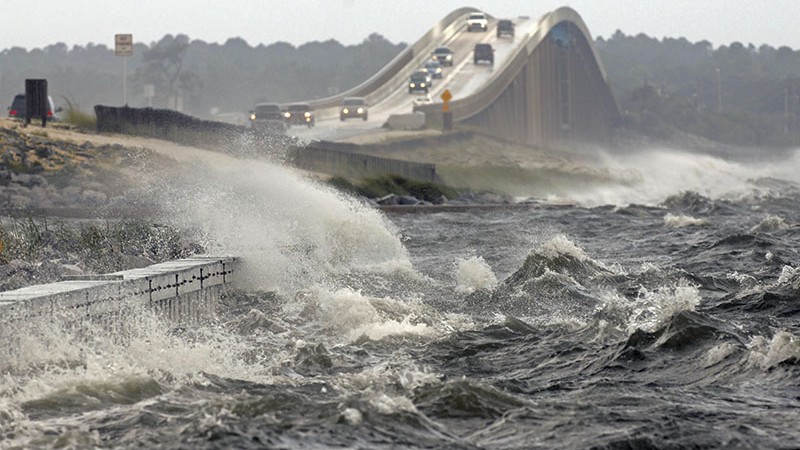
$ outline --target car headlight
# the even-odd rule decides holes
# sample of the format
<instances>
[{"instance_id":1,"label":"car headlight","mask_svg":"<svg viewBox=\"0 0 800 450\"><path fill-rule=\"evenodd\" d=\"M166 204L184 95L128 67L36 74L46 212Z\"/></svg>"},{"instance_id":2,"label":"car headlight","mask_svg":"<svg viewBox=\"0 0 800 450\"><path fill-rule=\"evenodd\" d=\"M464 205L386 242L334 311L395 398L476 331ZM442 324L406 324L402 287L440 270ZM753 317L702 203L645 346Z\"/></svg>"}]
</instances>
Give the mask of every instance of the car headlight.
<instances>
[{"instance_id":1,"label":"car headlight","mask_svg":"<svg viewBox=\"0 0 800 450\"><path fill-rule=\"evenodd\" d=\"M446 58L448 61L451 60L452 60L452 55L447 55Z\"/></svg>"},{"instance_id":2,"label":"car headlight","mask_svg":"<svg viewBox=\"0 0 800 450\"><path fill-rule=\"evenodd\" d=\"M309 112L305 112L304 115L306 118L310 118L311 117L311 113Z\"/></svg>"},{"instance_id":3,"label":"car headlight","mask_svg":"<svg viewBox=\"0 0 800 450\"><path fill-rule=\"evenodd\" d=\"M254 120L256 120L256 116L255 114L251 114L250 116L250 120L256 121Z\"/></svg>"},{"instance_id":4,"label":"car headlight","mask_svg":"<svg viewBox=\"0 0 800 450\"><path fill-rule=\"evenodd\" d=\"M284 117L289 118L291 117L291 113L287 112L285 112L284 115Z\"/></svg>"},{"instance_id":5,"label":"car headlight","mask_svg":"<svg viewBox=\"0 0 800 450\"><path fill-rule=\"evenodd\" d=\"M363 114L364 113L364 109L363 107L359 107L357 110L358 115L359 114Z\"/></svg>"},{"instance_id":6,"label":"car headlight","mask_svg":"<svg viewBox=\"0 0 800 450\"><path fill-rule=\"evenodd\" d=\"M409 83L409 87L414 88L416 86L415 83Z\"/></svg>"},{"instance_id":7,"label":"car headlight","mask_svg":"<svg viewBox=\"0 0 800 450\"><path fill-rule=\"evenodd\" d=\"M348 114L349 112L348 108L343 108L342 111L343 114Z\"/></svg>"},{"instance_id":8,"label":"car headlight","mask_svg":"<svg viewBox=\"0 0 800 450\"><path fill-rule=\"evenodd\" d=\"M424 88L426 85L423 81L421 84L420 82L420 87Z\"/></svg>"}]
</instances>

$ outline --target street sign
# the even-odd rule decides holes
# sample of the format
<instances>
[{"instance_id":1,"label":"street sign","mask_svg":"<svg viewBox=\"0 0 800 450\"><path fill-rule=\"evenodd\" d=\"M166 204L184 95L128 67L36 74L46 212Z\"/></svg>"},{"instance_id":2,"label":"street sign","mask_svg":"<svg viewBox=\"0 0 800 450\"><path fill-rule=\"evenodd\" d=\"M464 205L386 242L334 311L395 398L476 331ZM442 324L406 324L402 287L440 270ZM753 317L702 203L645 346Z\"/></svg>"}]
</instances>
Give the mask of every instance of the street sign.
<instances>
[{"instance_id":1,"label":"street sign","mask_svg":"<svg viewBox=\"0 0 800 450\"><path fill-rule=\"evenodd\" d=\"M115 55L120 56L127 57L132 56L133 52L133 45L132 34L115 34Z\"/></svg>"},{"instance_id":2,"label":"street sign","mask_svg":"<svg viewBox=\"0 0 800 450\"><path fill-rule=\"evenodd\" d=\"M443 101L442 111L445 112L449 111L449 102L452 97L452 95L449 89L445 89L445 90L440 96L440 97Z\"/></svg>"}]
</instances>

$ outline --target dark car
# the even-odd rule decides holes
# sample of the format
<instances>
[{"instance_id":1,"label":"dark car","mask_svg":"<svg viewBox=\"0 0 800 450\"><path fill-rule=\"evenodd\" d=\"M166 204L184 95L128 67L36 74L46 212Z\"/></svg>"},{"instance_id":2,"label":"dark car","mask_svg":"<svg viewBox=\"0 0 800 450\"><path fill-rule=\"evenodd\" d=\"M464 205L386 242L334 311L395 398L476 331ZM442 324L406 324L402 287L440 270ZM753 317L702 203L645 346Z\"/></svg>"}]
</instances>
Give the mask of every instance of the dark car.
<instances>
[{"instance_id":1,"label":"dark car","mask_svg":"<svg viewBox=\"0 0 800 450\"><path fill-rule=\"evenodd\" d=\"M315 117L309 105L305 103L288 104L284 113L285 120L287 126L298 125L307 125L309 128L315 126Z\"/></svg>"},{"instance_id":2,"label":"dark car","mask_svg":"<svg viewBox=\"0 0 800 450\"><path fill-rule=\"evenodd\" d=\"M418 71L413 73L410 77L408 85L408 92L411 93L421 92L428 93L430 86L430 81L428 75L424 72Z\"/></svg>"},{"instance_id":3,"label":"dark car","mask_svg":"<svg viewBox=\"0 0 800 450\"><path fill-rule=\"evenodd\" d=\"M477 43L474 48L474 64L478 64L481 62L487 62L492 66L494 62L494 50L491 44L481 43Z\"/></svg>"},{"instance_id":4,"label":"dark car","mask_svg":"<svg viewBox=\"0 0 800 450\"><path fill-rule=\"evenodd\" d=\"M365 121L368 120L368 106L366 100L362 97L347 97L342 100L340 111L340 120L343 121L348 118L361 118Z\"/></svg>"},{"instance_id":5,"label":"dark car","mask_svg":"<svg viewBox=\"0 0 800 450\"><path fill-rule=\"evenodd\" d=\"M502 19L498 21L497 28L497 37L509 36L513 38L515 32L514 25L512 21L507 19Z\"/></svg>"},{"instance_id":6,"label":"dark car","mask_svg":"<svg viewBox=\"0 0 800 450\"><path fill-rule=\"evenodd\" d=\"M8 107L8 117L25 120L26 110L26 98L25 94L16 94L10 107ZM48 102L47 121L56 122L61 120L58 113L62 111L62 107L55 107L52 97L48 96Z\"/></svg>"},{"instance_id":7,"label":"dark car","mask_svg":"<svg viewBox=\"0 0 800 450\"><path fill-rule=\"evenodd\" d=\"M436 60L429 60L422 66L420 70L429 74L432 79L441 79L443 76L443 70L442 66L440 62Z\"/></svg>"},{"instance_id":8,"label":"dark car","mask_svg":"<svg viewBox=\"0 0 800 450\"><path fill-rule=\"evenodd\" d=\"M431 58L439 62L443 66L453 66L454 52L447 47L437 47L431 54Z\"/></svg>"},{"instance_id":9,"label":"dark car","mask_svg":"<svg viewBox=\"0 0 800 450\"><path fill-rule=\"evenodd\" d=\"M255 106L254 110L250 112L251 127L261 129L283 130L285 128L284 123L284 114L279 103L260 103Z\"/></svg>"}]
</instances>

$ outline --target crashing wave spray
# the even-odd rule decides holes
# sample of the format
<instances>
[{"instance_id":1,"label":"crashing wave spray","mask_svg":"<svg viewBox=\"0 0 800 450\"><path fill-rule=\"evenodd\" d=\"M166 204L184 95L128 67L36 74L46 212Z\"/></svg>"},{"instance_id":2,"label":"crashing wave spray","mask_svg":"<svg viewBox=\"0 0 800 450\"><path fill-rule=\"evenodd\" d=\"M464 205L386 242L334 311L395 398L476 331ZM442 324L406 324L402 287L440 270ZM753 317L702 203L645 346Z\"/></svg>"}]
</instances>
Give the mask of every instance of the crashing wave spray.
<instances>
[{"instance_id":1,"label":"crashing wave spray","mask_svg":"<svg viewBox=\"0 0 800 450\"><path fill-rule=\"evenodd\" d=\"M310 284L323 282L352 271L411 271L411 264L406 251L392 226L378 211L343 196L284 167L260 161L229 158L213 166L195 165L179 179L162 183L154 194L169 220L183 227L204 230L210 237L210 251L241 256L245 264L245 280L248 288L290 292Z\"/></svg>"},{"instance_id":2,"label":"crashing wave spray","mask_svg":"<svg viewBox=\"0 0 800 450\"><path fill-rule=\"evenodd\" d=\"M594 188L568 189L556 194L588 206L610 204L622 206L633 204L656 205L669 196L684 191L693 191L713 199L735 199L762 192L763 188L755 182L760 179L774 178L793 183L800 183L800 152L793 153L779 163L764 160L744 162L710 155L671 149L643 149L622 155L609 153L598 153L598 160L592 164L604 167L610 175L619 174L617 181L612 175L608 183L598 184Z\"/></svg>"}]
</instances>

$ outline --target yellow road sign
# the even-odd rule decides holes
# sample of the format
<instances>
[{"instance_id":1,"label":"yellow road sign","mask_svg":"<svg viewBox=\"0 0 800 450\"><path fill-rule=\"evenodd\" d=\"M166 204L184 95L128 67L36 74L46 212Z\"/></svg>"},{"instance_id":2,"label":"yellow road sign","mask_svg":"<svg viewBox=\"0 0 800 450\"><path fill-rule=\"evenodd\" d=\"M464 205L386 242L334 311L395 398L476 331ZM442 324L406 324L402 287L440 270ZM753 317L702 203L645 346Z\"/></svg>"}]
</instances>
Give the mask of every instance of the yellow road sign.
<instances>
[{"instance_id":1,"label":"yellow road sign","mask_svg":"<svg viewBox=\"0 0 800 450\"><path fill-rule=\"evenodd\" d=\"M450 101L452 99L452 95L450 91L447 88L440 96L440 97L445 103Z\"/></svg>"}]
</instances>

